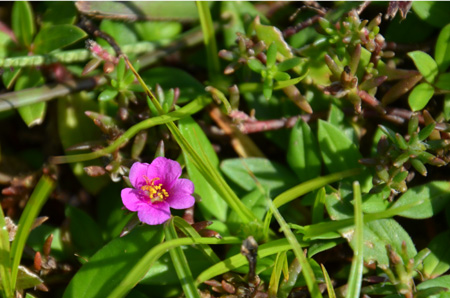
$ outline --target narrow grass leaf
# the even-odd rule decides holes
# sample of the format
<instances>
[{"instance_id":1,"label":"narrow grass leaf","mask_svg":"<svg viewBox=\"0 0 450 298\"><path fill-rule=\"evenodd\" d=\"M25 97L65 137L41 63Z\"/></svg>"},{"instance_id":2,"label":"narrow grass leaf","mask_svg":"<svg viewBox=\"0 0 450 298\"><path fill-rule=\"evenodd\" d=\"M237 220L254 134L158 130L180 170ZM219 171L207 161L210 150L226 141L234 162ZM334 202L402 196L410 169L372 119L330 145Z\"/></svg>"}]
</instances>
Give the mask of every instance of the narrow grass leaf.
<instances>
[{"instance_id":1,"label":"narrow grass leaf","mask_svg":"<svg viewBox=\"0 0 450 298\"><path fill-rule=\"evenodd\" d=\"M236 244L241 243L241 239L234 237L223 237L222 239L212 238L180 238L167 241L155 246L140 258L139 262L136 265L126 272L126 275L122 278L120 282L114 284L108 289L109 295L106 297L124 297L145 275L149 269L154 263L157 260L165 253L174 248L185 245L208 244ZM221 273L219 273L212 275L214 276Z\"/></svg>"},{"instance_id":2,"label":"narrow grass leaf","mask_svg":"<svg viewBox=\"0 0 450 298\"><path fill-rule=\"evenodd\" d=\"M171 258L185 295L188 298L200 298L199 293L195 285L189 265L183 252L182 248L179 246L169 250L169 253ZM165 236L167 241L174 240L178 239L175 229L173 219L172 217L170 220L166 222L164 229Z\"/></svg>"},{"instance_id":3,"label":"narrow grass leaf","mask_svg":"<svg viewBox=\"0 0 450 298\"><path fill-rule=\"evenodd\" d=\"M14 296L14 293L12 285L11 270L10 248L9 235L6 224L4 215L2 207L0 209L0 228L1 226L0 235L0 276L2 283L2 292L3 296L9 298Z\"/></svg>"},{"instance_id":4,"label":"narrow grass leaf","mask_svg":"<svg viewBox=\"0 0 450 298\"><path fill-rule=\"evenodd\" d=\"M303 252L302 248L300 244L290 229L278 210L270 199L268 199L271 209L285 236L286 237L302 267L302 273L306 281L307 286L310 293L313 298L322 297L320 290L319 290L317 282L312 268Z\"/></svg>"},{"instance_id":5,"label":"narrow grass leaf","mask_svg":"<svg viewBox=\"0 0 450 298\"><path fill-rule=\"evenodd\" d=\"M196 284L199 285L205 281L210 279L216 276L235 269L247 264L248 264L247 259L243 255L239 253L222 261L217 263L201 273L196 280ZM263 244L258 247L258 260L262 259L268 256L276 254L280 252L290 250L291 247L287 239L279 239Z\"/></svg>"},{"instance_id":6,"label":"narrow grass leaf","mask_svg":"<svg viewBox=\"0 0 450 298\"><path fill-rule=\"evenodd\" d=\"M277 298L287 298L294 287L296 283L298 277L301 271L301 266L297 258L295 258L289 267L289 272L288 279L283 279L281 283L277 294Z\"/></svg>"},{"instance_id":7,"label":"narrow grass leaf","mask_svg":"<svg viewBox=\"0 0 450 298\"><path fill-rule=\"evenodd\" d=\"M19 266L24 247L34 221L39 213L42 207L53 190L55 186L55 182L50 177L43 175L36 186L20 218L16 235L11 247L12 269L12 287L15 288L19 269Z\"/></svg>"},{"instance_id":8,"label":"narrow grass leaf","mask_svg":"<svg viewBox=\"0 0 450 298\"><path fill-rule=\"evenodd\" d=\"M336 173L321 177L315 178L300 184L284 192L276 197L273 201L273 205L278 208L299 197L314 190L340 180L344 178L356 175L362 171L359 169L353 169L345 171ZM264 235L268 235L269 228L272 216L272 212L269 210L264 220Z\"/></svg>"},{"instance_id":9,"label":"narrow grass leaf","mask_svg":"<svg viewBox=\"0 0 450 298\"><path fill-rule=\"evenodd\" d=\"M321 266L325 280L327 288L328 296L330 298L336 298L336 294L334 290L332 282L328 273L325 267L324 267L322 263Z\"/></svg>"},{"instance_id":10,"label":"narrow grass leaf","mask_svg":"<svg viewBox=\"0 0 450 298\"><path fill-rule=\"evenodd\" d=\"M355 222L355 230L353 239L354 243L354 254L352 262L348 284L348 288L346 297L349 298L355 297L359 297L360 293L363 273L363 267L364 263L363 256L363 249L364 241L363 237L364 227L363 217L362 204L361 192L359 183L356 180L353 184L354 200L355 208L354 206Z\"/></svg>"},{"instance_id":11,"label":"narrow grass leaf","mask_svg":"<svg viewBox=\"0 0 450 298\"><path fill-rule=\"evenodd\" d=\"M173 219L175 226L188 237L195 238L201 238L200 234L190 225L183 219L179 217L175 216ZM198 246L202 251L207 258L214 264L220 262L219 258L209 245L203 244L199 244Z\"/></svg>"},{"instance_id":12,"label":"narrow grass leaf","mask_svg":"<svg viewBox=\"0 0 450 298\"><path fill-rule=\"evenodd\" d=\"M195 186L195 191L202 199L197 205L200 209L204 217L208 220L216 218L222 221L225 221L227 213L227 204L216 191L200 173L185 152L183 152L189 177L193 182ZM212 163L210 164L218 170L219 166L219 160L209 140L198 124L190 117L187 116L179 120L178 126L181 133L190 144L195 151L204 159L207 159Z\"/></svg>"}]
</instances>

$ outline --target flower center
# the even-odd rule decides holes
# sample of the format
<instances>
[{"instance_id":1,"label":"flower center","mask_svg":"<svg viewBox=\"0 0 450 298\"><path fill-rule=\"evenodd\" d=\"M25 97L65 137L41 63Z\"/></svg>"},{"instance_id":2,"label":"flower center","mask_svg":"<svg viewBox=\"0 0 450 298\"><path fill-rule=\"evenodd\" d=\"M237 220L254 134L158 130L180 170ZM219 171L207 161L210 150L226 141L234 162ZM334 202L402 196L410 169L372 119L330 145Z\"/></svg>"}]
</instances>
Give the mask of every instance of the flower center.
<instances>
[{"instance_id":1,"label":"flower center","mask_svg":"<svg viewBox=\"0 0 450 298\"><path fill-rule=\"evenodd\" d=\"M155 181L159 180L161 179L157 177L150 180L147 176L144 176L145 182L146 180L146 185L142 186L141 189L147 194L150 199L151 203L157 202L161 202L165 200L169 195L167 191L162 187L162 184L155 185Z\"/></svg>"}]
</instances>

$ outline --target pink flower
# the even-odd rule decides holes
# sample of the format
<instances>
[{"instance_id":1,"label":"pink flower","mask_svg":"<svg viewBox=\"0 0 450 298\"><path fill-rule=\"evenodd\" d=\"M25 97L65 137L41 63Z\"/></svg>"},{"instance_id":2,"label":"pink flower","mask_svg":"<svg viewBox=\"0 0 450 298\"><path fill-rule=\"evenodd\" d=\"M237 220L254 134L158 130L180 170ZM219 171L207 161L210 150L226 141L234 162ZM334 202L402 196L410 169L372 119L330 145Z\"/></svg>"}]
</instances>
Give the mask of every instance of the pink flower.
<instances>
[{"instance_id":1,"label":"pink flower","mask_svg":"<svg viewBox=\"0 0 450 298\"><path fill-rule=\"evenodd\" d=\"M135 162L130 169L129 178L131 183L134 188L126 188L122 190L121 195L123 203L128 210L138 212L138 216L140 221L150 225L162 224L170 218L170 208L179 209L185 209L194 205L195 200L192 194L194 190L194 185L190 180L179 178L182 172L181 167L178 162L162 157L157 157L151 164Z\"/></svg>"}]
</instances>

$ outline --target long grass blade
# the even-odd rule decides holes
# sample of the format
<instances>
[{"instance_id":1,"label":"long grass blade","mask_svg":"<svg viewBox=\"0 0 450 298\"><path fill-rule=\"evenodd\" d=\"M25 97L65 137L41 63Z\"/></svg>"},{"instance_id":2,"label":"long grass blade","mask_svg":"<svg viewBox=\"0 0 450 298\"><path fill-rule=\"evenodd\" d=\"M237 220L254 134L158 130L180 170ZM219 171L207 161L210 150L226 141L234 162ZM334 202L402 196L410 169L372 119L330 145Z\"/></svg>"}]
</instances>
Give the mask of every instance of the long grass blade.
<instances>
[{"instance_id":1,"label":"long grass blade","mask_svg":"<svg viewBox=\"0 0 450 298\"><path fill-rule=\"evenodd\" d=\"M18 274L19 266L26 241L30 232L30 230L34 221L38 215L42 207L53 190L55 186L55 182L50 177L43 175L40 179L29 200L20 218L16 235L11 247L12 269L12 287L15 288Z\"/></svg>"},{"instance_id":2,"label":"long grass blade","mask_svg":"<svg viewBox=\"0 0 450 298\"><path fill-rule=\"evenodd\" d=\"M2 291L3 297L9 298L14 296L14 291L12 286L11 269L10 249L9 234L6 225L4 214L2 208L0 208L0 225L1 229L0 234L0 275L2 283Z\"/></svg>"},{"instance_id":3,"label":"long grass blade","mask_svg":"<svg viewBox=\"0 0 450 298\"><path fill-rule=\"evenodd\" d=\"M275 217L288 241L291 246L294 253L302 267L302 273L305 279L308 289L310 293L312 298L322 297L321 293L318 286L313 270L308 261L304 253L300 244L282 216L278 210L269 198L269 205L272 212Z\"/></svg>"},{"instance_id":4,"label":"long grass blade","mask_svg":"<svg viewBox=\"0 0 450 298\"><path fill-rule=\"evenodd\" d=\"M362 277L363 273L363 227L363 220L362 203L360 186L358 180L353 183L354 198L355 228L353 241L355 241L354 257L352 262L348 285L347 298L359 297L361 288Z\"/></svg>"},{"instance_id":5,"label":"long grass blade","mask_svg":"<svg viewBox=\"0 0 450 298\"><path fill-rule=\"evenodd\" d=\"M175 226L183 233L187 236L193 238L201 238L200 234L190 225L183 219L179 217L175 216L173 219ZM209 245L202 244L198 245L198 246L209 260L214 264L220 262L219 258Z\"/></svg>"},{"instance_id":6,"label":"long grass blade","mask_svg":"<svg viewBox=\"0 0 450 298\"><path fill-rule=\"evenodd\" d=\"M179 246L169 250L169 252L171 259L185 295L188 298L200 298L199 293L195 285L194 281L189 265L181 247ZM164 231L167 241L174 240L178 239L175 229L173 219L172 217L168 222L166 222Z\"/></svg>"},{"instance_id":7,"label":"long grass blade","mask_svg":"<svg viewBox=\"0 0 450 298\"><path fill-rule=\"evenodd\" d=\"M279 195L273 200L273 204L275 208L278 208L301 196L319 188L325 186L329 184L351 176L356 175L361 172L361 169L357 168L341 172L331 174L326 176L315 178L300 184L286 191ZM266 215L264 222L264 235L268 238L269 228L272 216L272 212L273 211L269 210Z\"/></svg>"},{"instance_id":8,"label":"long grass blade","mask_svg":"<svg viewBox=\"0 0 450 298\"><path fill-rule=\"evenodd\" d=\"M215 82L220 74L220 64L217 53L218 53L215 34L214 26L211 15L209 7L207 1L196 1L197 5L199 17L202 29L205 47L207 56L209 77L211 81Z\"/></svg>"},{"instance_id":9,"label":"long grass blade","mask_svg":"<svg viewBox=\"0 0 450 298\"><path fill-rule=\"evenodd\" d=\"M234 237L223 237L222 239L212 238L180 238L167 241L156 246L144 255L139 262L126 276L119 284L112 285L111 290L111 294L107 297L123 297L143 278L155 261L159 259L163 254L176 247L185 245L204 244L237 244L241 243L241 239Z\"/></svg>"},{"instance_id":10,"label":"long grass blade","mask_svg":"<svg viewBox=\"0 0 450 298\"><path fill-rule=\"evenodd\" d=\"M325 267L321 264L322 271L324 276L327 288L328 296L330 298L336 298L336 294L333 287L332 282L328 273Z\"/></svg>"}]
</instances>

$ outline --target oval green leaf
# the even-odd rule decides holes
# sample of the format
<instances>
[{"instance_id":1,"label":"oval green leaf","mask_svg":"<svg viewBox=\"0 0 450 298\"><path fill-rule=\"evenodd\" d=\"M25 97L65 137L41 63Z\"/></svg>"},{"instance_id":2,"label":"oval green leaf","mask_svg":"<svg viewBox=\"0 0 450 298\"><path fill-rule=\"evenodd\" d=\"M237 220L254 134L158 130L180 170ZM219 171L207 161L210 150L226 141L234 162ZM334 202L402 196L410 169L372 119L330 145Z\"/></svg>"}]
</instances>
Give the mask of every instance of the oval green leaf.
<instances>
[{"instance_id":1,"label":"oval green leaf","mask_svg":"<svg viewBox=\"0 0 450 298\"><path fill-rule=\"evenodd\" d=\"M46 27L40 30L36 37L34 41L34 48L36 54L45 54L57 49L59 49L70 45L88 36L83 30L78 27L74 25L66 24L58 25Z\"/></svg>"},{"instance_id":2,"label":"oval green leaf","mask_svg":"<svg viewBox=\"0 0 450 298\"><path fill-rule=\"evenodd\" d=\"M289 188L299 183L298 180L295 176L289 169L278 163L264 158L237 158L235 159L230 159L224 160L221 164L221 169L229 179L247 191L253 190L256 186L255 182L248 171L251 171L261 184L269 190L272 196L276 195Z\"/></svg>"},{"instance_id":3,"label":"oval green leaf","mask_svg":"<svg viewBox=\"0 0 450 298\"><path fill-rule=\"evenodd\" d=\"M428 246L431 252L423 261L423 268L422 272L427 279L432 279L437 277L447 272L450 267L450 251L448 248L448 244L450 241L450 231L446 231L434 237L431 241Z\"/></svg>"},{"instance_id":4,"label":"oval green leaf","mask_svg":"<svg viewBox=\"0 0 450 298\"><path fill-rule=\"evenodd\" d=\"M30 4L26 1L17 1L13 4L11 19L12 17L12 29L20 44L27 47L31 46L32 39L35 33L35 29L33 12Z\"/></svg>"},{"instance_id":5,"label":"oval green leaf","mask_svg":"<svg viewBox=\"0 0 450 298\"><path fill-rule=\"evenodd\" d=\"M18 112L26 124L30 127L41 124L44 119L47 106L47 102L40 102L24 106L18 108ZM17 79L15 86L15 91L21 90L25 89L39 86L44 84L45 80L42 74L38 69L30 68L23 74Z\"/></svg>"},{"instance_id":6,"label":"oval green leaf","mask_svg":"<svg viewBox=\"0 0 450 298\"><path fill-rule=\"evenodd\" d=\"M448 17L450 14L450 4L446 1L412 1L412 7L413 11L423 20L433 26L438 27L442 27L448 24Z\"/></svg>"},{"instance_id":7,"label":"oval green leaf","mask_svg":"<svg viewBox=\"0 0 450 298\"><path fill-rule=\"evenodd\" d=\"M323 161L328 170L332 173L355 168L361 167L358 161L362 157L357 147L342 131L331 124L322 120L319 120L318 131L318 141Z\"/></svg>"},{"instance_id":8,"label":"oval green leaf","mask_svg":"<svg viewBox=\"0 0 450 298\"><path fill-rule=\"evenodd\" d=\"M441 211L449 200L450 198L450 183L445 181L434 181L429 183L408 189L394 204L391 208L395 208L410 204L417 203L417 205L412 208L397 214L400 216L417 219L422 219L431 217Z\"/></svg>"},{"instance_id":9,"label":"oval green leaf","mask_svg":"<svg viewBox=\"0 0 450 298\"><path fill-rule=\"evenodd\" d=\"M443 73L438 76L435 86L440 89L450 91L450 73Z\"/></svg>"},{"instance_id":10,"label":"oval green leaf","mask_svg":"<svg viewBox=\"0 0 450 298\"><path fill-rule=\"evenodd\" d=\"M113 89L106 89L100 93L98 97L98 100L101 101L108 101L113 99L117 96L118 92L117 90Z\"/></svg>"},{"instance_id":11,"label":"oval green leaf","mask_svg":"<svg viewBox=\"0 0 450 298\"><path fill-rule=\"evenodd\" d=\"M428 103L434 94L434 87L428 83L424 82L416 86L411 92L408 98L408 102L410 107L412 111L419 111L423 109Z\"/></svg>"},{"instance_id":12,"label":"oval green leaf","mask_svg":"<svg viewBox=\"0 0 450 298\"><path fill-rule=\"evenodd\" d=\"M412 51L414 52L409 52L408 55L413 61L415 63L416 67L423 76L427 82L432 83L433 83L435 79L438 74L438 66L436 62L431 56L424 52L420 51Z\"/></svg>"},{"instance_id":13,"label":"oval green leaf","mask_svg":"<svg viewBox=\"0 0 450 298\"><path fill-rule=\"evenodd\" d=\"M319 176L321 171L321 160L317 142L308 124L300 118L292 129L287 154L287 162L300 180L299 182L303 182Z\"/></svg>"},{"instance_id":14,"label":"oval green leaf","mask_svg":"<svg viewBox=\"0 0 450 298\"><path fill-rule=\"evenodd\" d=\"M202 212L203 216L207 219L213 219L214 217L222 221L226 220L227 208L227 204L215 190L206 180L197 169L185 152L184 155L188 173L195 186L195 193L199 194L202 200L197 204ZM218 171L219 165L219 160L210 142L200 127L191 117L188 116L181 119L178 126L181 133L193 148L203 159L208 160Z\"/></svg>"},{"instance_id":15,"label":"oval green leaf","mask_svg":"<svg viewBox=\"0 0 450 298\"><path fill-rule=\"evenodd\" d=\"M438 37L435 48L435 60L438 65L440 71L442 72L446 70L450 64L450 24L447 24L441 31Z\"/></svg>"},{"instance_id":16,"label":"oval green leaf","mask_svg":"<svg viewBox=\"0 0 450 298\"><path fill-rule=\"evenodd\" d=\"M107 297L113 287L110 285L117 285L138 262L145 253L162 241L162 226L151 226L145 225L136 228L129 234L123 237L114 239L97 252L87 263L85 263L73 278L67 287L63 297L65 298L74 297Z\"/></svg>"}]
</instances>

